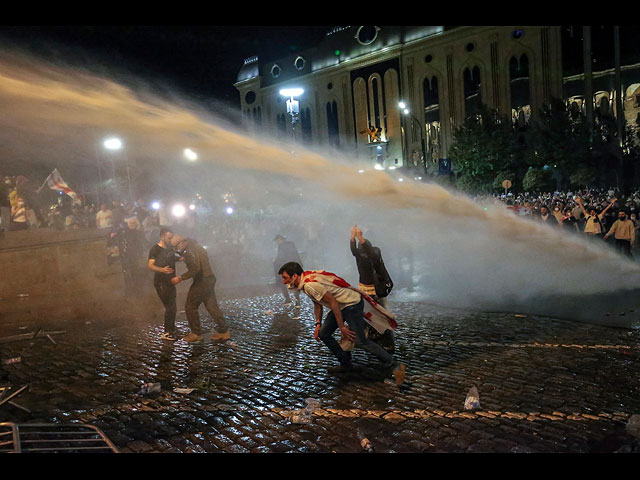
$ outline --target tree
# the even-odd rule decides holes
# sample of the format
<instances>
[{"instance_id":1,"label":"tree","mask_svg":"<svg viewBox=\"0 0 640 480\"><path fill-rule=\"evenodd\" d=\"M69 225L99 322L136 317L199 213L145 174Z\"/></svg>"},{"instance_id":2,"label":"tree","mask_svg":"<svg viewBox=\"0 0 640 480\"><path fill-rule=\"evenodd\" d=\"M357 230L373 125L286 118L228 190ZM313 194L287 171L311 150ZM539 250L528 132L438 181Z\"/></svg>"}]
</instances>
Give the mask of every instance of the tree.
<instances>
[{"instance_id":1,"label":"tree","mask_svg":"<svg viewBox=\"0 0 640 480\"><path fill-rule=\"evenodd\" d=\"M542 169L545 165L557 171L560 175L560 189L569 187L571 173L584 164L593 165L589 137L589 132L585 117L574 107L565 105L562 100L554 98L549 105L543 106L538 117L533 119L530 129L527 133L527 142L530 147L527 151L527 163L531 166Z\"/></svg>"},{"instance_id":2,"label":"tree","mask_svg":"<svg viewBox=\"0 0 640 480\"><path fill-rule=\"evenodd\" d=\"M451 151L453 170L458 188L469 191L489 191L493 189L494 183L501 172L515 172L519 169L520 149L518 141L510 119L499 115L494 111L490 110L486 105L482 105L479 114L468 118L454 133ZM515 185L517 178L510 178Z\"/></svg>"},{"instance_id":3,"label":"tree","mask_svg":"<svg viewBox=\"0 0 640 480\"><path fill-rule=\"evenodd\" d=\"M549 191L553 189L553 182L550 171L549 169L531 166L526 173L523 180L523 189L526 191Z\"/></svg>"}]
</instances>

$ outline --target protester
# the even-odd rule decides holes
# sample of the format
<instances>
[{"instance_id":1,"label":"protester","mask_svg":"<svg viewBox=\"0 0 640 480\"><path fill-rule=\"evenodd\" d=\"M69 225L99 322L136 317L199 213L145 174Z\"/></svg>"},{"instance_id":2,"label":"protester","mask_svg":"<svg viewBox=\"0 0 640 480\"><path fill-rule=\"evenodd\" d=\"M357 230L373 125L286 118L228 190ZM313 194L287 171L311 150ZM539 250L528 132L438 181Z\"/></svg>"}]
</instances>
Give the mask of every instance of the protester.
<instances>
[{"instance_id":1,"label":"protester","mask_svg":"<svg viewBox=\"0 0 640 480\"><path fill-rule=\"evenodd\" d=\"M387 271L379 248L373 246L370 241L364 238L362 230L355 224L351 229L350 244L350 251L355 258L359 276L359 289L369 295L376 301L386 307L386 298L394 284ZM394 338L391 328L381 334L368 324L365 324L365 333L368 338L377 343L390 352L394 352ZM352 350L352 342L345 342L340 345L345 350Z\"/></svg>"},{"instance_id":2,"label":"protester","mask_svg":"<svg viewBox=\"0 0 640 480\"><path fill-rule=\"evenodd\" d=\"M339 366L330 368L329 373L343 373L352 370L352 364L351 353L343 350L333 336L334 330L339 329L342 335L378 358L382 363L384 368L392 371L397 385L404 383L405 365L399 362L383 348L366 337L364 327L364 304L363 295L367 296L352 287L340 277L325 271L304 271L300 265L292 261L282 266L279 271L285 284L302 291L313 301L316 324L314 335L315 339L324 343L339 361ZM369 298L367 302L379 312L385 311L377 303ZM323 307L329 308L329 312L323 321Z\"/></svg>"},{"instance_id":3,"label":"protester","mask_svg":"<svg viewBox=\"0 0 640 480\"><path fill-rule=\"evenodd\" d=\"M278 234L274 239L278 247L277 255L273 263L276 283L284 297L284 306L291 306L292 304L288 288L281 282L281 278L278 272L279 268L286 263L291 262L302 264L298 251L295 245L292 241L287 240L285 236ZM300 309L300 291L294 288L293 292L296 299L295 309ZM295 319L299 318L297 314Z\"/></svg>"},{"instance_id":4,"label":"protester","mask_svg":"<svg viewBox=\"0 0 640 480\"><path fill-rule=\"evenodd\" d=\"M191 333L182 339L188 342L197 342L203 340L201 325L198 310L200 304L204 303L205 307L217 325L217 331L211 337L211 341L222 342L230 340L230 333L223 313L219 308L215 293L216 278L211 267L206 250L193 239L186 238L181 235L176 235L171 240L172 246L183 255L188 271L180 276L173 277L171 281L175 285L192 277L193 282L188 292L185 304L185 310Z\"/></svg>"},{"instance_id":5,"label":"protester","mask_svg":"<svg viewBox=\"0 0 640 480\"><path fill-rule=\"evenodd\" d=\"M579 232L579 228L578 221L573 215L572 209L566 207L565 213L561 220L562 227L571 233L575 233Z\"/></svg>"},{"instance_id":6,"label":"protester","mask_svg":"<svg viewBox=\"0 0 640 480\"><path fill-rule=\"evenodd\" d=\"M100 209L96 215L96 225L98 229L103 229L103 230L112 228L114 224L113 219L113 215L112 211L108 209L106 204L102 203Z\"/></svg>"},{"instance_id":7,"label":"protester","mask_svg":"<svg viewBox=\"0 0 640 480\"><path fill-rule=\"evenodd\" d=\"M591 207L588 214L580 198L575 198L584 215L586 220L584 229L584 233L594 238L600 238L603 230L602 227L602 221L606 213L615 203L616 199L614 198L600 214L597 214L596 209Z\"/></svg>"},{"instance_id":8,"label":"protester","mask_svg":"<svg viewBox=\"0 0 640 480\"><path fill-rule=\"evenodd\" d=\"M627 218L626 212L625 208L618 211L618 219L614 222L609 231L604 237L605 240L614 233L616 248L620 253L632 258L631 247L635 240L635 228L633 222Z\"/></svg>"},{"instance_id":9,"label":"protester","mask_svg":"<svg viewBox=\"0 0 640 480\"><path fill-rule=\"evenodd\" d=\"M177 311L176 300L176 286L170 281L174 276L175 271L176 255L170 240L174 237L171 229L167 227L163 227L160 231L160 241L150 248L148 259L148 269L154 272L153 285L165 309L164 320L164 332L161 338L168 341L177 341L175 320Z\"/></svg>"},{"instance_id":10,"label":"protester","mask_svg":"<svg viewBox=\"0 0 640 480\"><path fill-rule=\"evenodd\" d=\"M540 222L550 226L557 227L559 224L557 219L554 215L550 213L548 207L544 205L540 207L540 213L534 217Z\"/></svg>"},{"instance_id":11,"label":"protester","mask_svg":"<svg viewBox=\"0 0 640 480\"><path fill-rule=\"evenodd\" d=\"M27 230L29 227L27 220L27 210L24 201L21 197L16 197L15 203L11 208L11 230Z\"/></svg>"}]
</instances>

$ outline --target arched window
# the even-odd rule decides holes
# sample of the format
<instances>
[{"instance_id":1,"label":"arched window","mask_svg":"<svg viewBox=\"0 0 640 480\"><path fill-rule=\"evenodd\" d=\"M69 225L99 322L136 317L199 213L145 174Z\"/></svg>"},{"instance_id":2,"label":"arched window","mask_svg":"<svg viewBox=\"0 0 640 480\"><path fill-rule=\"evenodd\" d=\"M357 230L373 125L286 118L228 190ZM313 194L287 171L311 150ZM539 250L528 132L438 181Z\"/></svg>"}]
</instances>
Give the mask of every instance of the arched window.
<instances>
[{"instance_id":1,"label":"arched window","mask_svg":"<svg viewBox=\"0 0 640 480\"><path fill-rule=\"evenodd\" d=\"M326 107L327 113L328 131L329 143L333 146L337 148L339 145L339 132L338 113L337 104L334 100L333 102L327 103Z\"/></svg>"},{"instance_id":2,"label":"arched window","mask_svg":"<svg viewBox=\"0 0 640 480\"><path fill-rule=\"evenodd\" d=\"M301 115L301 125L302 139L304 144L310 145L312 142L312 131L310 111L308 107L302 109L300 113Z\"/></svg>"},{"instance_id":3,"label":"arched window","mask_svg":"<svg viewBox=\"0 0 640 480\"><path fill-rule=\"evenodd\" d=\"M276 118L277 134L277 138L284 138L286 134L286 123L287 119L285 114L278 114Z\"/></svg>"},{"instance_id":4,"label":"arched window","mask_svg":"<svg viewBox=\"0 0 640 480\"><path fill-rule=\"evenodd\" d=\"M440 123L439 100L438 80L436 76L424 79L423 86L424 108L424 118L426 130L426 143L425 147L426 161L436 162L440 156Z\"/></svg>"},{"instance_id":5,"label":"arched window","mask_svg":"<svg viewBox=\"0 0 640 480\"><path fill-rule=\"evenodd\" d=\"M510 90L512 114L512 119L522 127L528 123L530 112L530 82L529 63L527 55L524 54L519 57L515 56L510 59L509 67L510 77Z\"/></svg>"},{"instance_id":6,"label":"arched window","mask_svg":"<svg viewBox=\"0 0 640 480\"><path fill-rule=\"evenodd\" d=\"M465 114L467 117L476 115L480 113L482 103L481 92L481 84L480 71L479 67L476 66L472 68L466 68L463 73L464 81Z\"/></svg>"}]
</instances>

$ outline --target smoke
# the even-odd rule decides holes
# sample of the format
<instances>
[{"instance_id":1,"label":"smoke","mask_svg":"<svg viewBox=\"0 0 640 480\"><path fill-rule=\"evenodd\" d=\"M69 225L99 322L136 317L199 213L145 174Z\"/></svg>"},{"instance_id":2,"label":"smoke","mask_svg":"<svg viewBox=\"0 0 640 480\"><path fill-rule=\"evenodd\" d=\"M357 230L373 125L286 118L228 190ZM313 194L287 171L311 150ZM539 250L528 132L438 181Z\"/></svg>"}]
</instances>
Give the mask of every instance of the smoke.
<instances>
[{"instance_id":1,"label":"smoke","mask_svg":"<svg viewBox=\"0 0 640 480\"><path fill-rule=\"evenodd\" d=\"M164 192L197 191L212 198L231 190L242 208L267 211L274 217L273 230L247 237L256 270L270 269L276 248L270 239L277 233L287 233L304 252L305 269L328 269L357 285L357 272L348 245L350 227L358 223L367 238L381 248L387 266L397 285L397 295L456 307L534 311L555 314L544 309L544 298L594 298L634 290L640 279L640 268L603 246L514 216L501 206L481 204L436 185L420 183L375 170L359 171L363 167L357 159L332 151L314 151L271 138L260 138L234 130L207 112L178 98L168 102L143 89L133 90L107 78L5 52L0 57L0 99L4 112L0 119L0 138L3 154L29 160L46 158L51 165L59 167L95 158L96 143L109 134L118 134L125 142L127 154L139 170L153 176ZM197 165L188 165L181 154L187 146L199 154ZM295 234L279 231L287 224ZM406 294L403 288L413 288L414 294Z\"/></svg>"}]
</instances>

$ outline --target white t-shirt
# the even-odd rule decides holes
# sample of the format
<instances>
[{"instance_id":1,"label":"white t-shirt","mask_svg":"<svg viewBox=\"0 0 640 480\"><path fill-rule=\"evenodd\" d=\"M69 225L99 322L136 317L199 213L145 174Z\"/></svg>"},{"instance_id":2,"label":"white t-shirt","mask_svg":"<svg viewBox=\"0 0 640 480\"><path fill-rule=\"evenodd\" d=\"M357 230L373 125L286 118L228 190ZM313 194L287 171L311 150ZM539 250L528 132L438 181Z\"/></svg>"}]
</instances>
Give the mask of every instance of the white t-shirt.
<instances>
[{"instance_id":1,"label":"white t-shirt","mask_svg":"<svg viewBox=\"0 0 640 480\"><path fill-rule=\"evenodd\" d=\"M97 228L107 228L112 226L112 213L110 209L105 211L99 210L96 215L96 224Z\"/></svg>"},{"instance_id":2,"label":"white t-shirt","mask_svg":"<svg viewBox=\"0 0 640 480\"><path fill-rule=\"evenodd\" d=\"M310 282L303 284L303 291L313 300L319 303L325 307L330 308L329 305L321 301L324 294L328 292L335 297L339 305L340 310L357 304L361 301L361 297L360 293L347 288L336 286L327 286L317 282Z\"/></svg>"}]
</instances>

